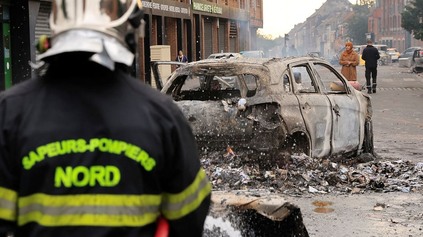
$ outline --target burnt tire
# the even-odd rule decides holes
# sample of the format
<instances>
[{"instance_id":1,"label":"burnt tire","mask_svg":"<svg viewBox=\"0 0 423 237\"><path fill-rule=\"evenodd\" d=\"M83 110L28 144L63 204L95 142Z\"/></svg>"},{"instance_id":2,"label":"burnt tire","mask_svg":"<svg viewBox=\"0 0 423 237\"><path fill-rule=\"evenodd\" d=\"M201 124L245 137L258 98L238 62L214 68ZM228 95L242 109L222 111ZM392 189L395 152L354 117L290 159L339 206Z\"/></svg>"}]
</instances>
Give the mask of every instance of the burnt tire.
<instances>
[{"instance_id":1,"label":"burnt tire","mask_svg":"<svg viewBox=\"0 0 423 237\"><path fill-rule=\"evenodd\" d=\"M310 145L307 136L304 135L304 133L297 133L287 138L283 146L283 150L287 152L288 154L292 155L296 154L297 155L303 153L307 155L308 156L310 156Z\"/></svg>"},{"instance_id":2,"label":"burnt tire","mask_svg":"<svg viewBox=\"0 0 423 237\"><path fill-rule=\"evenodd\" d=\"M369 153L373 154L374 152L373 133L373 127L371 119L365 122L365 129L363 147L363 152L365 153Z\"/></svg>"}]
</instances>

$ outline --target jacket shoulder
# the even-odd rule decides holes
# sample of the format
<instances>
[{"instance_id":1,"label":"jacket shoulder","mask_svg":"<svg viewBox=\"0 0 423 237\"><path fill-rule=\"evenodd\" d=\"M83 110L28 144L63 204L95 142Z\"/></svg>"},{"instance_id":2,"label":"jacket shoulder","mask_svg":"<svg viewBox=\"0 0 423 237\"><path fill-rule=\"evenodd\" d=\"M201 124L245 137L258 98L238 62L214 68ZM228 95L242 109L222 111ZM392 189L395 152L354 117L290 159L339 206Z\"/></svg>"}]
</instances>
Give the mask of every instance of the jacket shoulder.
<instances>
[{"instance_id":1,"label":"jacket shoulder","mask_svg":"<svg viewBox=\"0 0 423 237\"><path fill-rule=\"evenodd\" d=\"M0 93L0 100L4 100L5 99L14 97L27 94L31 92L40 86L40 79L36 78L32 78L34 79L29 79L27 80L14 85L10 88Z\"/></svg>"}]
</instances>

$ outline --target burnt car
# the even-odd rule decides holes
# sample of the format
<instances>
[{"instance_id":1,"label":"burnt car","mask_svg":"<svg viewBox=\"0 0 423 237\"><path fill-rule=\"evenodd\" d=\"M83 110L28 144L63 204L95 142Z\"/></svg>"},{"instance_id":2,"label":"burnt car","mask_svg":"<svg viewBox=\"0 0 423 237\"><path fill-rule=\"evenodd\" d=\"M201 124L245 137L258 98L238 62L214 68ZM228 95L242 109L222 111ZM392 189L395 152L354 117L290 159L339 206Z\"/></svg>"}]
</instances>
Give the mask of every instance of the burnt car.
<instances>
[{"instance_id":1,"label":"burnt car","mask_svg":"<svg viewBox=\"0 0 423 237\"><path fill-rule=\"evenodd\" d=\"M423 71L423 49L416 49L413 54L411 62L412 64L412 71L415 73L422 73Z\"/></svg>"},{"instance_id":2,"label":"burnt car","mask_svg":"<svg viewBox=\"0 0 423 237\"><path fill-rule=\"evenodd\" d=\"M314 158L337 156L349 157L365 153L373 153L372 109L370 97L355 88L333 67L323 59L311 57L297 57L293 58L237 58L218 60L202 60L189 63L172 73L161 91L174 99L190 123L201 151L222 150L230 147L237 151L247 151L247 154L257 154L274 157L303 153Z\"/></svg>"}]
</instances>

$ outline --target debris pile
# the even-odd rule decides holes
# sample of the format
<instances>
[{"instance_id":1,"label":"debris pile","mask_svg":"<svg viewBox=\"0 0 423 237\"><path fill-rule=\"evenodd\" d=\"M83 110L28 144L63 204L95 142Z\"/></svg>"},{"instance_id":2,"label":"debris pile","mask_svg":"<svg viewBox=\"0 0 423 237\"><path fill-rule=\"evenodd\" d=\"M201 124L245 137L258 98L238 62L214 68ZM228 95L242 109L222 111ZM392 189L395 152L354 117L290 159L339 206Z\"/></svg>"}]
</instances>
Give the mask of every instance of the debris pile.
<instances>
[{"instance_id":1,"label":"debris pile","mask_svg":"<svg viewBox=\"0 0 423 237\"><path fill-rule=\"evenodd\" d=\"M360 164L364 160L359 158L351 158L347 160L337 159L337 162L329 159L313 159L303 154L292 156L284 162L278 162L279 165L264 165L245 155L239 154L228 148L225 154L209 153L202 155L202 163L207 172L215 190L241 190L264 189L277 193L282 193L290 195L303 195L313 193L347 193L358 194L372 191L377 192L423 192L423 162L414 164L409 161L380 161L373 159Z\"/></svg>"}]
</instances>

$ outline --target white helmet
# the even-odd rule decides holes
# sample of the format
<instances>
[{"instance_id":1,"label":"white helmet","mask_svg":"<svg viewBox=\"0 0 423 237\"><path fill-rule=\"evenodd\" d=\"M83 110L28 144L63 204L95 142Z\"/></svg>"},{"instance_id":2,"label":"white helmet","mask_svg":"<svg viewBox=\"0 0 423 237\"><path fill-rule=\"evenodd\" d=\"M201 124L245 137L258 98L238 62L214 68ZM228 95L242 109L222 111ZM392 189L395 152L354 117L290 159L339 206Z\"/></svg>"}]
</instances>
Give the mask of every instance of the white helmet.
<instances>
[{"instance_id":1,"label":"white helmet","mask_svg":"<svg viewBox=\"0 0 423 237\"><path fill-rule=\"evenodd\" d=\"M132 33L130 26L134 29L143 24L143 16L141 0L53 0L52 5L52 11L50 17L50 27L52 31L51 48L44 53L38 56L38 60L42 60L46 61L49 57L63 53L72 52L93 52L92 60L99 63L113 70L115 62L124 64L128 66L132 64L135 55L128 49L131 48L126 41L127 35Z\"/></svg>"}]
</instances>

